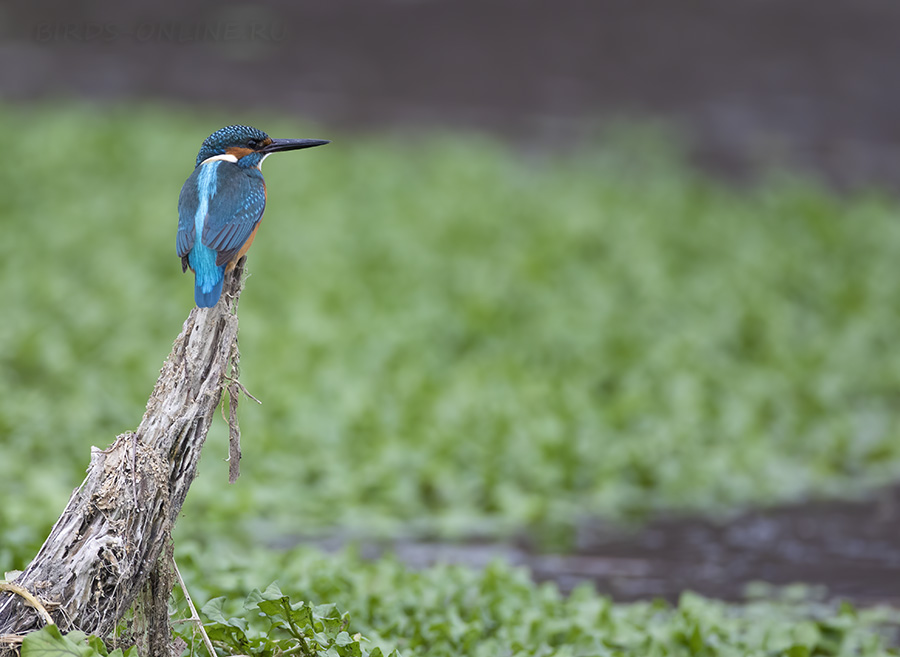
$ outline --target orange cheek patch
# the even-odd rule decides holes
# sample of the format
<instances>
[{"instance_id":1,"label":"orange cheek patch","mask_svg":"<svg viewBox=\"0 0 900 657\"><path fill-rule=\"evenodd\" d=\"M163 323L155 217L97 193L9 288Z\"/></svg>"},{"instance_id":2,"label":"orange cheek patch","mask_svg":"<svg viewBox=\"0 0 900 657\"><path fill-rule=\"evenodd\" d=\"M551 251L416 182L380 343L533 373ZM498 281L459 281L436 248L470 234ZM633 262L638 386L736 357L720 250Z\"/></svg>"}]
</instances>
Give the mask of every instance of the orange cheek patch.
<instances>
[{"instance_id":1,"label":"orange cheek patch","mask_svg":"<svg viewBox=\"0 0 900 657\"><path fill-rule=\"evenodd\" d=\"M239 147L229 147L226 151L228 155L232 155L239 159L253 152L251 149Z\"/></svg>"}]
</instances>

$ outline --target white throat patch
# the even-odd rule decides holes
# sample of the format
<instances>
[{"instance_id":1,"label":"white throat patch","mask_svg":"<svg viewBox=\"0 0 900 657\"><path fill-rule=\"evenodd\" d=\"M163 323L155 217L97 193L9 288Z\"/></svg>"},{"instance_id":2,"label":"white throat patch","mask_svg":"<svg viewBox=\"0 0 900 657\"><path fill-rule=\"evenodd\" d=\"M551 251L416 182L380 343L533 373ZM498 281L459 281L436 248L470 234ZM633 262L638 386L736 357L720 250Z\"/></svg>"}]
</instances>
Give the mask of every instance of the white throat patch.
<instances>
[{"instance_id":1,"label":"white throat patch","mask_svg":"<svg viewBox=\"0 0 900 657\"><path fill-rule=\"evenodd\" d=\"M237 157L231 154L222 154L210 157L200 163L201 166L210 162L220 160L235 163L237 162Z\"/></svg>"}]
</instances>

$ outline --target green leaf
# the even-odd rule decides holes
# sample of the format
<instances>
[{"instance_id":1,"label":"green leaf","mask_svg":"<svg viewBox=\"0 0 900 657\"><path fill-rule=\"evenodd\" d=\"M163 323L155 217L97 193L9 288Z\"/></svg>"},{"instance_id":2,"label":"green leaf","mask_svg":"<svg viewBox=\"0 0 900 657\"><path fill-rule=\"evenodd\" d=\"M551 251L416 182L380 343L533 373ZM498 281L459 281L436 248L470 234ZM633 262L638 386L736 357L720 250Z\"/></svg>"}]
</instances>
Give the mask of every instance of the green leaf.
<instances>
[{"instance_id":1,"label":"green leaf","mask_svg":"<svg viewBox=\"0 0 900 657\"><path fill-rule=\"evenodd\" d=\"M118 648L111 653L109 653L108 657L140 657L137 651L137 646L132 646L123 652L121 648Z\"/></svg>"},{"instance_id":2,"label":"green leaf","mask_svg":"<svg viewBox=\"0 0 900 657\"><path fill-rule=\"evenodd\" d=\"M235 624L230 624L215 623L207 625L203 625L210 639L222 641L229 644L243 647L249 644L249 640L245 631L240 627Z\"/></svg>"},{"instance_id":3,"label":"green leaf","mask_svg":"<svg viewBox=\"0 0 900 657\"><path fill-rule=\"evenodd\" d=\"M258 603L264 599L260 590L255 587L247 596L244 601L243 605L246 610L253 610L258 607Z\"/></svg>"},{"instance_id":4,"label":"green leaf","mask_svg":"<svg viewBox=\"0 0 900 657\"><path fill-rule=\"evenodd\" d=\"M323 618L334 618L338 616L336 609L336 605L332 603L323 604L317 605L312 609L315 616Z\"/></svg>"},{"instance_id":5,"label":"green leaf","mask_svg":"<svg viewBox=\"0 0 900 657\"><path fill-rule=\"evenodd\" d=\"M38 631L30 633L26 636L22 645L21 657L105 657L105 652L101 653L86 643L84 633L76 631L63 636L57 625L48 625Z\"/></svg>"},{"instance_id":6,"label":"green leaf","mask_svg":"<svg viewBox=\"0 0 900 657\"><path fill-rule=\"evenodd\" d=\"M226 597L222 596L210 600L201 608L200 612L211 621L228 625L228 621L224 614L224 605L226 601Z\"/></svg>"},{"instance_id":7,"label":"green leaf","mask_svg":"<svg viewBox=\"0 0 900 657\"><path fill-rule=\"evenodd\" d=\"M258 606L259 611L270 617L283 617L286 619L290 614L289 598L285 596L276 600L266 600L266 599L259 601Z\"/></svg>"},{"instance_id":8,"label":"green leaf","mask_svg":"<svg viewBox=\"0 0 900 657\"><path fill-rule=\"evenodd\" d=\"M263 592L258 589L253 589L244 601L244 607L249 610L256 609L261 601L272 601L279 600L286 597L282 592L276 582L272 582Z\"/></svg>"},{"instance_id":9,"label":"green leaf","mask_svg":"<svg viewBox=\"0 0 900 657\"><path fill-rule=\"evenodd\" d=\"M689 647L693 655L699 654L704 645L703 637L700 631L699 624L694 626L694 630L691 634L689 641Z\"/></svg>"},{"instance_id":10,"label":"green leaf","mask_svg":"<svg viewBox=\"0 0 900 657\"><path fill-rule=\"evenodd\" d=\"M333 645L335 646L337 652L340 657L362 657L363 653L359 641L350 636L346 631L342 631L335 637Z\"/></svg>"},{"instance_id":11,"label":"green leaf","mask_svg":"<svg viewBox=\"0 0 900 657\"><path fill-rule=\"evenodd\" d=\"M91 647L97 652L102 655L107 656L108 651L106 645L100 637L93 635L87 636L87 644Z\"/></svg>"},{"instance_id":12,"label":"green leaf","mask_svg":"<svg viewBox=\"0 0 900 657\"><path fill-rule=\"evenodd\" d=\"M314 613L309 603L305 602L298 605L291 605L291 619L295 625L301 628L310 627L311 629L314 625Z\"/></svg>"},{"instance_id":13,"label":"green leaf","mask_svg":"<svg viewBox=\"0 0 900 657\"><path fill-rule=\"evenodd\" d=\"M249 625L248 620L244 618L240 617L230 617L227 622L228 626L241 632L247 632Z\"/></svg>"},{"instance_id":14,"label":"green leaf","mask_svg":"<svg viewBox=\"0 0 900 657\"><path fill-rule=\"evenodd\" d=\"M810 650L808 646L800 644L794 644L784 652L784 657L810 657Z\"/></svg>"},{"instance_id":15,"label":"green leaf","mask_svg":"<svg viewBox=\"0 0 900 657\"><path fill-rule=\"evenodd\" d=\"M262 593L262 597L267 600L273 600L287 597L282 592L276 581L271 583Z\"/></svg>"}]
</instances>

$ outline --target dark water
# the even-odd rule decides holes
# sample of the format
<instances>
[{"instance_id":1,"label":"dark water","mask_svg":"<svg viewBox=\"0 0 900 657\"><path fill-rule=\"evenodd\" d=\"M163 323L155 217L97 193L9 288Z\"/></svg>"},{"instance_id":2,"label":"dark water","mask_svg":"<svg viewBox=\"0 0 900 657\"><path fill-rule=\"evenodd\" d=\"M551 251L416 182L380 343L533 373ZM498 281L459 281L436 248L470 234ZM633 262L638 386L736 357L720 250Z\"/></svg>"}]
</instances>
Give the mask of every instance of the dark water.
<instances>
[{"instance_id":1,"label":"dark water","mask_svg":"<svg viewBox=\"0 0 900 657\"><path fill-rule=\"evenodd\" d=\"M900 602L900 488L893 488L863 502L815 502L750 512L722 522L693 518L659 520L633 535L621 535L602 526L584 527L571 563L565 558L547 563L539 557L534 571L539 578L551 578L566 584L578 578L582 558L589 570L595 558L611 560L609 571L591 577L602 587L625 600L657 594L672 599L682 590L689 589L712 596L730 599L740 598L748 582L761 581L782 585L800 582L825 586L830 594L864 602ZM615 562L620 559L627 567L616 573Z\"/></svg>"},{"instance_id":2,"label":"dark water","mask_svg":"<svg viewBox=\"0 0 900 657\"><path fill-rule=\"evenodd\" d=\"M885 490L865 501L843 502L812 502L744 513L723 521L696 517L660 518L632 532L601 523L585 523L579 530L574 548L562 554L545 553L535 547L540 537L526 537L504 543L478 542L447 543L422 541L362 542L362 553L371 559L389 551L411 567L424 567L438 563L453 563L481 567L498 558L530 569L537 581L553 580L566 592L583 581L593 582L598 590L622 601L660 597L675 601L685 589L725 600L743 600L748 583L763 582L779 586L797 583L824 587L826 594L863 604L886 603L900 607L900 486ZM346 541L337 539L315 542L325 549L338 549Z\"/></svg>"}]
</instances>

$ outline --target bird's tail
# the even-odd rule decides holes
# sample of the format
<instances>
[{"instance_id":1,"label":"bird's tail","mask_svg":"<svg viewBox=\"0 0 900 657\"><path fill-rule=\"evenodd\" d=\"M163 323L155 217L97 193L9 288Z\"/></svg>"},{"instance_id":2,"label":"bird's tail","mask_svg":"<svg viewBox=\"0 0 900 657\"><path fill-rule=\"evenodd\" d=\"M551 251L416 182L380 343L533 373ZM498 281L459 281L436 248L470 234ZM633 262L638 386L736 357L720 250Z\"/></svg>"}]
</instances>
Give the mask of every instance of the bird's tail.
<instances>
[{"instance_id":1,"label":"bird's tail","mask_svg":"<svg viewBox=\"0 0 900 657\"><path fill-rule=\"evenodd\" d=\"M203 285L199 279L195 283L195 301L198 307L211 307L215 306L219 299L222 291L224 277L220 272L217 281L211 287L207 285Z\"/></svg>"},{"instance_id":2,"label":"bird's tail","mask_svg":"<svg viewBox=\"0 0 900 657\"><path fill-rule=\"evenodd\" d=\"M225 265L216 266L216 251L197 243L191 251L189 257L189 264L195 275L195 301L198 307L214 307L220 298L223 285Z\"/></svg>"}]
</instances>

